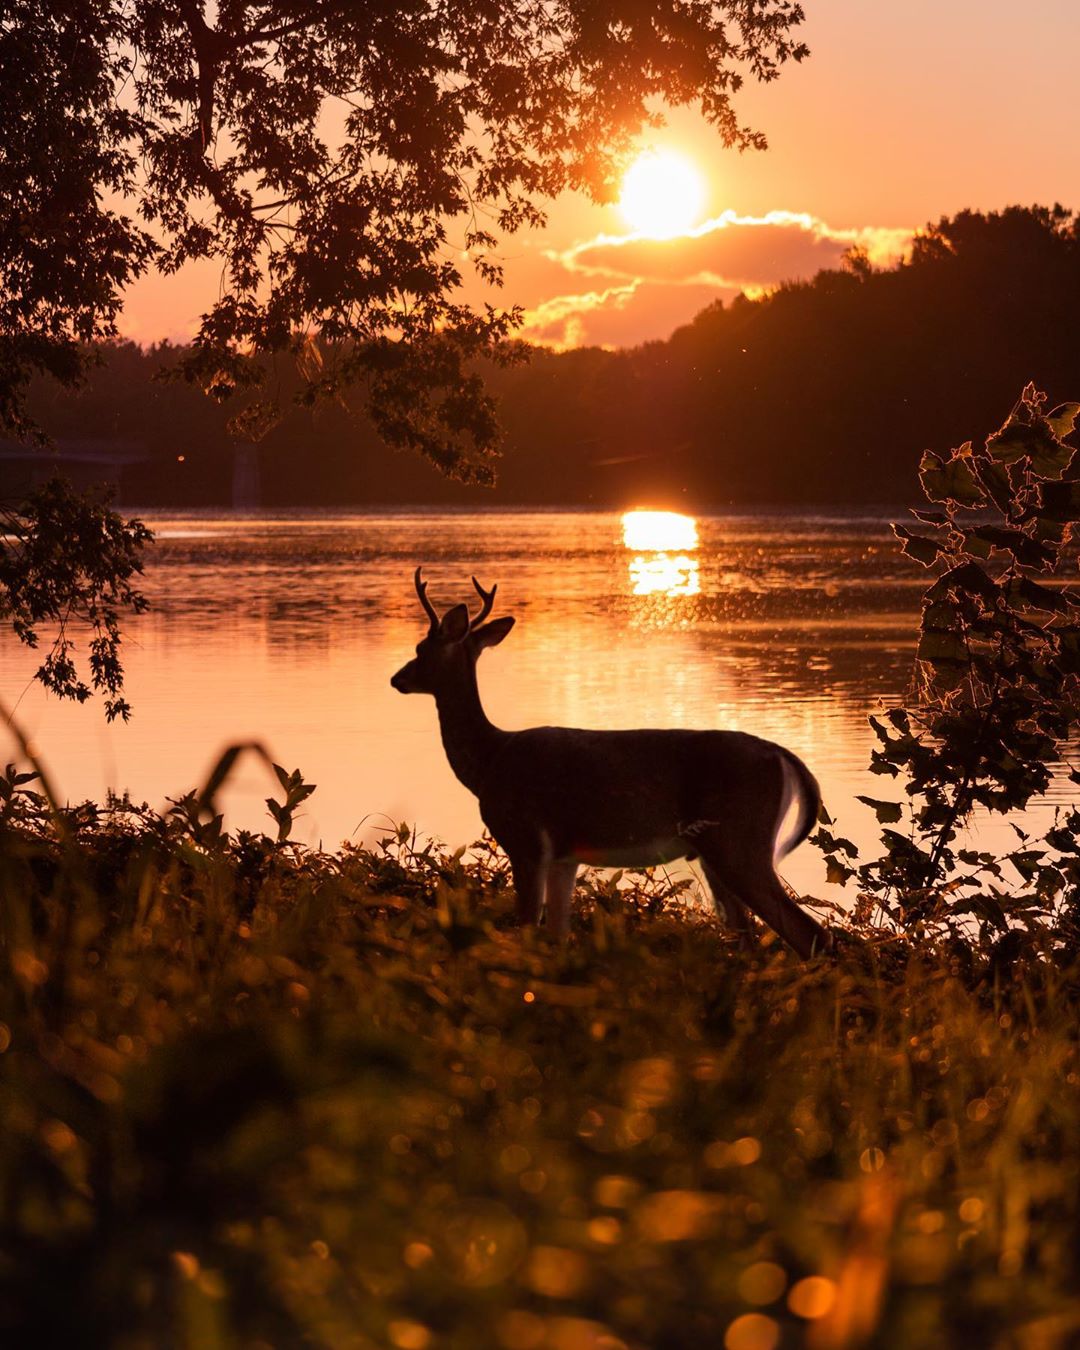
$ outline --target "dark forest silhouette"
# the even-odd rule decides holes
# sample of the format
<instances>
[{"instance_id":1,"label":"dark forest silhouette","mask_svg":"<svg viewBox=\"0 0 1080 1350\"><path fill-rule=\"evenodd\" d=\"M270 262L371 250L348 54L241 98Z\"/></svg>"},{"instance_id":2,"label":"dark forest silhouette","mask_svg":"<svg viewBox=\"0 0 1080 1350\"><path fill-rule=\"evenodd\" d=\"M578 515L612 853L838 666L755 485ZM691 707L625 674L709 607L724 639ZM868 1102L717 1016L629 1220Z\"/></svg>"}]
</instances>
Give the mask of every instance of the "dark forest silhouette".
<instances>
[{"instance_id":1,"label":"dark forest silhouette","mask_svg":"<svg viewBox=\"0 0 1080 1350\"><path fill-rule=\"evenodd\" d=\"M294 412L260 443L264 500L270 505L368 503L619 505L638 498L671 505L896 501L910 496L921 449L951 445L975 428L991 429L1005 413L1002 394L1032 379L1057 399L1080 385L1080 358L1072 335L1080 285L1080 219L1058 206L958 213L919 234L909 261L881 271L857 253L809 281L787 283L762 298L709 306L667 340L617 352L588 348L559 354L537 350L528 364L484 372L499 401L507 441L494 491L447 481L414 455L388 453L365 418L336 407ZM182 351L120 343L102 349L103 360L81 392L38 386L34 409L53 436L107 437L144 443L152 458L124 481L127 500L150 504L216 504L230 501L234 441L226 430L230 405L217 405L189 386L155 378Z\"/></svg>"}]
</instances>

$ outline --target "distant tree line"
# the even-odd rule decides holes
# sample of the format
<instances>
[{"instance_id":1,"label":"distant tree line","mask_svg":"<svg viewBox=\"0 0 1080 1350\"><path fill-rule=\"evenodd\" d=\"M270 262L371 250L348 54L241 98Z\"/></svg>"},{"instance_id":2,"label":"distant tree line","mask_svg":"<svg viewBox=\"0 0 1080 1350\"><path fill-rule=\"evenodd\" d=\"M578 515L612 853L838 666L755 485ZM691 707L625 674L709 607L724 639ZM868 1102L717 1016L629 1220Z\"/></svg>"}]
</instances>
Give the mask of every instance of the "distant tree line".
<instances>
[{"instance_id":1,"label":"distant tree line","mask_svg":"<svg viewBox=\"0 0 1080 1350\"><path fill-rule=\"evenodd\" d=\"M900 501L912 496L922 449L948 447L975 428L992 429L1008 411L1001 399L1030 379L1059 400L1080 386L1080 352L1074 325L1080 306L1080 218L1056 206L960 213L926 228L916 239L910 260L877 270L858 252L809 281L787 283L761 298L714 303L665 341L613 352L590 347L559 354L537 350L529 363L484 372L499 401L506 440L496 488L450 482L413 454L387 452L366 416L343 403L294 412L259 442L264 499L270 505L410 503L620 505L632 500L703 504ZM189 386L156 377L184 351L114 343L102 347L87 384L78 392L39 384L33 394L33 411L52 436L108 437L145 443L151 458L125 484L126 499L143 504L215 504L231 500L232 450L228 412Z\"/></svg>"}]
</instances>

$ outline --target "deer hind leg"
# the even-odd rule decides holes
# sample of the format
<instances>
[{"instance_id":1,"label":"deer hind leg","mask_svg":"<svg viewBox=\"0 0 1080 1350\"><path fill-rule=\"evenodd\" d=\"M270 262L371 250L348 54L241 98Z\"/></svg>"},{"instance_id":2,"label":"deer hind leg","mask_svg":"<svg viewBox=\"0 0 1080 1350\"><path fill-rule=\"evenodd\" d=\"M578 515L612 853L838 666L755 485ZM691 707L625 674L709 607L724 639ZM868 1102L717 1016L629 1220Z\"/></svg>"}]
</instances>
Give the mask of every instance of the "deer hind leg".
<instances>
[{"instance_id":1,"label":"deer hind leg","mask_svg":"<svg viewBox=\"0 0 1080 1350\"><path fill-rule=\"evenodd\" d=\"M546 922L553 934L561 939L566 937L570 924L571 902L579 864L573 860L561 859L553 862L548 866L546 888Z\"/></svg>"},{"instance_id":2,"label":"deer hind leg","mask_svg":"<svg viewBox=\"0 0 1080 1350\"><path fill-rule=\"evenodd\" d=\"M722 911L727 925L738 937L740 946L747 950L757 946L757 938L749 912L744 904L725 882L713 866L702 857L703 871L718 914Z\"/></svg>"},{"instance_id":3,"label":"deer hind leg","mask_svg":"<svg viewBox=\"0 0 1080 1350\"><path fill-rule=\"evenodd\" d=\"M735 892L739 900L768 925L803 958L825 951L831 946L827 931L790 897L777 876L773 865L771 837L732 838L729 832L718 825L715 829L700 831L695 841L708 877L710 869L722 878L722 886Z\"/></svg>"}]
</instances>

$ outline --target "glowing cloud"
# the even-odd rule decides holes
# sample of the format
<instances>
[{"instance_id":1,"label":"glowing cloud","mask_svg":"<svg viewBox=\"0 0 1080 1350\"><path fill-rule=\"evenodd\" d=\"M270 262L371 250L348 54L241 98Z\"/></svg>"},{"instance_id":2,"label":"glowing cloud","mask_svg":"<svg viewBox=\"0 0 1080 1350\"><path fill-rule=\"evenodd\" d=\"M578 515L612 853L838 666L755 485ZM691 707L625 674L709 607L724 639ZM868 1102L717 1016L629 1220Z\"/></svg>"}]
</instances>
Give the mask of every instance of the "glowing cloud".
<instances>
[{"instance_id":1,"label":"glowing cloud","mask_svg":"<svg viewBox=\"0 0 1080 1350\"><path fill-rule=\"evenodd\" d=\"M908 252L915 230L904 227L835 228L811 214L777 210L761 216L741 216L730 209L696 227L663 240L638 232L625 235L601 235L564 251L547 255L571 272L587 275L660 281L760 291L783 281L807 277L824 268L836 266L850 247L863 248L872 264L882 266L895 262Z\"/></svg>"},{"instance_id":2,"label":"glowing cloud","mask_svg":"<svg viewBox=\"0 0 1080 1350\"><path fill-rule=\"evenodd\" d=\"M526 310L519 335L532 343L558 350L585 345L589 339L585 328L586 316L600 310L611 312L624 310L636 293L638 285L637 281L603 290L556 296Z\"/></svg>"}]
</instances>

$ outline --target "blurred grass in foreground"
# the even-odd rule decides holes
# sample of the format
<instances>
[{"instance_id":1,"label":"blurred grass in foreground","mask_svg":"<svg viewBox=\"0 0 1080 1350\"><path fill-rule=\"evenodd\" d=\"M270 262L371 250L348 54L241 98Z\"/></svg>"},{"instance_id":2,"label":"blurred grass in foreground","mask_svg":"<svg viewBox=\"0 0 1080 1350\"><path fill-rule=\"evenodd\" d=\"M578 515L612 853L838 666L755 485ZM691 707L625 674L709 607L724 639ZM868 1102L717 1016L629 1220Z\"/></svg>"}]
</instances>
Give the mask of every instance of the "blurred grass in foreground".
<instances>
[{"instance_id":1,"label":"blurred grass in foreground","mask_svg":"<svg viewBox=\"0 0 1080 1350\"><path fill-rule=\"evenodd\" d=\"M140 809L66 811L60 828L5 805L0 820L0 968L0 1333L6 1344L139 1347L395 1347L399 1350L580 1350L884 1346L1068 1347L1080 1340L1080 1103L1077 1056L1080 966L1057 950L1013 961L1006 941L984 959L863 931L834 962L801 963L774 943L748 957L716 925L655 880L623 892L605 881L579 887L575 933L567 949L510 927L509 879L498 857L415 849L404 831L377 850L318 855L245 833L230 839L186 798L166 819Z\"/></svg>"}]
</instances>

